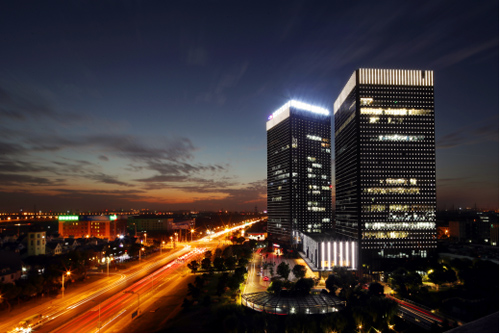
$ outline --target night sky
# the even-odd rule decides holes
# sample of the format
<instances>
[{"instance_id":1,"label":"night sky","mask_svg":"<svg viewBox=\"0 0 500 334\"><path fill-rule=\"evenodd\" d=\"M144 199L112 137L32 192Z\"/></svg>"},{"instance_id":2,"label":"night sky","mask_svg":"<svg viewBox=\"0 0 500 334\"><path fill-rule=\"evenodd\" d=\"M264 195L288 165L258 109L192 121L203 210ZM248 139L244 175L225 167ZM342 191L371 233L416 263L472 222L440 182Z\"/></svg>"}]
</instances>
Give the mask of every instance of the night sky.
<instances>
[{"instance_id":1,"label":"night sky","mask_svg":"<svg viewBox=\"0 0 500 334\"><path fill-rule=\"evenodd\" d=\"M0 6L0 211L41 210L141 209L174 210L264 210L266 206L266 123L268 115L292 98L332 110L333 103L353 71L358 68L424 69L435 71L435 95L438 208L471 207L498 209L499 113L498 1L268 1L1 1Z\"/></svg>"}]
</instances>

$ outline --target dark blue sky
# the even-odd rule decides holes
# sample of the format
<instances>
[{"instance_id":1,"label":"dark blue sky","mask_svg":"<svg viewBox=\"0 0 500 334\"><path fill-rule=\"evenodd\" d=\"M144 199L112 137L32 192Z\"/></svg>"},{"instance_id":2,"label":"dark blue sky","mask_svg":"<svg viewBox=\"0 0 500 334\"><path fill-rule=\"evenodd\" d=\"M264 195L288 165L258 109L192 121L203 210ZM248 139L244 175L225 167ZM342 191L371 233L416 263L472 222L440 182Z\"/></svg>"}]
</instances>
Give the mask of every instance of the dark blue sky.
<instances>
[{"instance_id":1,"label":"dark blue sky","mask_svg":"<svg viewBox=\"0 0 500 334\"><path fill-rule=\"evenodd\" d=\"M498 209L498 118L499 112L498 1L475 1L248 1L84 1L1 1L0 11L0 210L38 209L44 210L136 208L253 210L254 206L264 210L266 191L266 141L265 124L268 115L292 98L331 109L333 103L352 72L359 68L434 69L437 152L438 207L474 206Z\"/></svg>"}]
</instances>

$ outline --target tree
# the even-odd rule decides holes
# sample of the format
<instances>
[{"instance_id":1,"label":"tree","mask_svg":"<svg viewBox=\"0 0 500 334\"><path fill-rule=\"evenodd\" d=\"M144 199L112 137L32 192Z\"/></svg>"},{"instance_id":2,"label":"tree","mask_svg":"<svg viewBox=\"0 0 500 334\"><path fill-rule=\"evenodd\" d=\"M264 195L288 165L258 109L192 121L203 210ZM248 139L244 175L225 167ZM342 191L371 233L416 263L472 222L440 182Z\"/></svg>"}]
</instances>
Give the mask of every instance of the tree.
<instances>
[{"instance_id":1,"label":"tree","mask_svg":"<svg viewBox=\"0 0 500 334\"><path fill-rule=\"evenodd\" d=\"M224 259L221 257L216 257L214 260L213 264L216 269L217 267L217 270L223 270L224 268Z\"/></svg>"},{"instance_id":2,"label":"tree","mask_svg":"<svg viewBox=\"0 0 500 334\"><path fill-rule=\"evenodd\" d=\"M406 296L413 291L419 290L422 284L422 280L421 276L417 273L408 271L404 268L400 267L390 274L388 282L389 286L402 296Z\"/></svg>"},{"instance_id":3,"label":"tree","mask_svg":"<svg viewBox=\"0 0 500 334\"><path fill-rule=\"evenodd\" d=\"M223 257L226 259L233 256L233 247L231 246L226 247L223 251Z\"/></svg>"},{"instance_id":4,"label":"tree","mask_svg":"<svg viewBox=\"0 0 500 334\"><path fill-rule=\"evenodd\" d=\"M439 267L435 269L429 274L428 273L428 277L431 282L435 284L440 285L444 283L451 283L456 281L457 277L454 270L450 269L447 268L443 266L439 266Z\"/></svg>"},{"instance_id":5,"label":"tree","mask_svg":"<svg viewBox=\"0 0 500 334\"><path fill-rule=\"evenodd\" d=\"M293 288L293 291L300 295L305 295L309 294L314 285L314 280L311 278L300 278L295 284Z\"/></svg>"},{"instance_id":6,"label":"tree","mask_svg":"<svg viewBox=\"0 0 500 334\"><path fill-rule=\"evenodd\" d=\"M344 332L348 325L348 321L343 314L339 313L340 312L335 312L328 316L329 317L324 318L320 325L321 328L324 333L340 333Z\"/></svg>"},{"instance_id":7,"label":"tree","mask_svg":"<svg viewBox=\"0 0 500 334\"><path fill-rule=\"evenodd\" d=\"M288 263L284 262L282 262L278 265L277 270L277 274L283 278L283 279L288 280L289 272L290 274L290 269Z\"/></svg>"},{"instance_id":8,"label":"tree","mask_svg":"<svg viewBox=\"0 0 500 334\"><path fill-rule=\"evenodd\" d=\"M244 276L247 272L246 268L242 267L239 267L235 269L234 276L237 277L241 284L244 280Z\"/></svg>"},{"instance_id":9,"label":"tree","mask_svg":"<svg viewBox=\"0 0 500 334\"><path fill-rule=\"evenodd\" d=\"M194 282L196 287L200 289L204 286L205 282L205 278L201 276L199 276L199 275L195 277L195 282Z\"/></svg>"},{"instance_id":10,"label":"tree","mask_svg":"<svg viewBox=\"0 0 500 334\"><path fill-rule=\"evenodd\" d=\"M318 332L317 328L316 319L314 319L310 316L305 314L292 314L287 317L285 321L285 331L289 333L316 333Z\"/></svg>"},{"instance_id":11,"label":"tree","mask_svg":"<svg viewBox=\"0 0 500 334\"><path fill-rule=\"evenodd\" d=\"M211 262L210 258L204 258L201 262L201 267L205 270L209 270L211 267Z\"/></svg>"},{"instance_id":12,"label":"tree","mask_svg":"<svg viewBox=\"0 0 500 334\"><path fill-rule=\"evenodd\" d=\"M297 265L294 266L292 270L293 275L298 279L304 278L306 274L306 270L305 266L297 264Z\"/></svg>"},{"instance_id":13,"label":"tree","mask_svg":"<svg viewBox=\"0 0 500 334\"><path fill-rule=\"evenodd\" d=\"M193 301L191 301L186 298L185 297L181 306L186 310L187 310L193 305Z\"/></svg>"},{"instance_id":14,"label":"tree","mask_svg":"<svg viewBox=\"0 0 500 334\"><path fill-rule=\"evenodd\" d=\"M1 289L2 299L7 303L8 307L8 312L12 311L11 310L11 306L10 301L11 300L18 298L21 292L21 289L17 286L12 283L5 283L7 284L2 284Z\"/></svg>"},{"instance_id":15,"label":"tree","mask_svg":"<svg viewBox=\"0 0 500 334\"><path fill-rule=\"evenodd\" d=\"M236 266L236 259L232 256L225 259L224 264L229 270L234 270Z\"/></svg>"},{"instance_id":16,"label":"tree","mask_svg":"<svg viewBox=\"0 0 500 334\"><path fill-rule=\"evenodd\" d=\"M24 285L22 289L22 295L26 296L27 297L31 297L36 296L37 292L37 288L32 284L30 283L28 283Z\"/></svg>"},{"instance_id":17,"label":"tree","mask_svg":"<svg viewBox=\"0 0 500 334\"><path fill-rule=\"evenodd\" d=\"M282 289L284 284L283 281L279 280L275 280L277 281L272 281L267 290L267 292L277 295L281 292Z\"/></svg>"},{"instance_id":18,"label":"tree","mask_svg":"<svg viewBox=\"0 0 500 334\"><path fill-rule=\"evenodd\" d=\"M248 263L249 262L248 259L244 258L240 258L238 261L238 266L242 267L246 267L246 266Z\"/></svg>"},{"instance_id":19,"label":"tree","mask_svg":"<svg viewBox=\"0 0 500 334\"><path fill-rule=\"evenodd\" d=\"M384 294L384 288L381 284L377 282L374 282L370 284L368 289L370 294L373 295L380 296Z\"/></svg>"},{"instance_id":20,"label":"tree","mask_svg":"<svg viewBox=\"0 0 500 334\"><path fill-rule=\"evenodd\" d=\"M188 295L192 296L194 298L192 299L197 299L200 295L201 294L201 290L193 285L194 284L190 283L188 285Z\"/></svg>"},{"instance_id":21,"label":"tree","mask_svg":"<svg viewBox=\"0 0 500 334\"><path fill-rule=\"evenodd\" d=\"M205 250L204 257L210 259L212 258L212 252L210 250L207 250L206 252Z\"/></svg>"},{"instance_id":22,"label":"tree","mask_svg":"<svg viewBox=\"0 0 500 334\"><path fill-rule=\"evenodd\" d=\"M229 288L229 289L234 291L238 289L241 283L239 277L235 276L237 275L232 275L229 279L227 283L227 285Z\"/></svg>"},{"instance_id":23,"label":"tree","mask_svg":"<svg viewBox=\"0 0 500 334\"><path fill-rule=\"evenodd\" d=\"M216 248L215 253L215 258L222 257L222 249L218 248Z\"/></svg>"},{"instance_id":24,"label":"tree","mask_svg":"<svg viewBox=\"0 0 500 334\"><path fill-rule=\"evenodd\" d=\"M187 264L187 266L193 273L197 271L200 265L197 261L194 260L192 261L191 262Z\"/></svg>"},{"instance_id":25,"label":"tree","mask_svg":"<svg viewBox=\"0 0 500 334\"><path fill-rule=\"evenodd\" d=\"M216 289L216 294L219 296L221 296L224 292L229 280L229 276L228 273L223 273L219 278Z\"/></svg>"}]
</instances>

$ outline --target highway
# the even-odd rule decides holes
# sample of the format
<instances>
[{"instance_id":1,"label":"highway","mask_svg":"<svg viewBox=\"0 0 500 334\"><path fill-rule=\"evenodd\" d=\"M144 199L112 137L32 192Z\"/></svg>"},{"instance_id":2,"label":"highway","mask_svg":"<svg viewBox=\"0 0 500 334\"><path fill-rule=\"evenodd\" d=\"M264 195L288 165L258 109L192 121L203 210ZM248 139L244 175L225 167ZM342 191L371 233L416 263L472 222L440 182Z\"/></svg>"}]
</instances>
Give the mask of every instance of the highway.
<instances>
[{"instance_id":1,"label":"highway","mask_svg":"<svg viewBox=\"0 0 500 334\"><path fill-rule=\"evenodd\" d=\"M90 332L118 332L132 320L140 315L142 311L156 300L156 294L160 291L168 291L169 287L178 284L181 278L180 270L185 271L185 265L196 258L200 258L207 249L215 249L220 243L219 239L231 232L245 227L250 224L242 224L217 233L213 233L166 254L155 256L122 273L113 275L92 284L84 291L50 303L50 306L44 305L32 310L30 314L23 314L22 318L17 317L0 325L0 330L18 332L15 328L19 321L27 316L39 313L43 314L44 320L41 326L35 327L32 331L43 332L62 332L67 333Z\"/></svg>"},{"instance_id":2,"label":"highway","mask_svg":"<svg viewBox=\"0 0 500 334\"><path fill-rule=\"evenodd\" d=\"M436 315L431 312L411 303L393 297L387 294L386 296L391 299L397 302L399 307L399 316L407 321L429 330L435 324L442 326L443 322L442 318Z\"/></svg>"},{"instance_id":3,"label":"highway","mask_svg":"<svg viewBox=\"0 0 500 334\"><path fill-rule=\"evenodd\" d=\"M183 266L184 262L189 260L201 252L205 252L203 248L197 248L189 250L190 246L186 246L183 251L188 250L188 252L169 262L160 268L127 286L125 290L117 293L96 305L94 304L92 309L69 320L50 332L71 333L82 333L100 331L105 331L116 321L123 317L128 316L133 318L141 313L141 296L143 304L154 294L155 290L162 287L165 278L174 273L177 268ZM81 302L84 303L92 300L91 297Z\"/></svg>"}]
</instances>

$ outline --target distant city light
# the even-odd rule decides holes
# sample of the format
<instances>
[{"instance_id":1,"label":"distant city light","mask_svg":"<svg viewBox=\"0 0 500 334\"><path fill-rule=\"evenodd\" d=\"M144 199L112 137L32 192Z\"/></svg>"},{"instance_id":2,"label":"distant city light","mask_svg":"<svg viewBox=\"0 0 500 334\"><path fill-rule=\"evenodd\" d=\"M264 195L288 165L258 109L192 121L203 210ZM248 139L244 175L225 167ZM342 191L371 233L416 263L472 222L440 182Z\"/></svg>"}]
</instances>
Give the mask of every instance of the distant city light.
<instances>
[{"instance_id":1,"label":"distant city light","mask_svg":"<svg viewBox=\"0 0 500 334\"><path fill-rule=\"evenodd\" d=\"M72 215L68 216L58 216L58 220L67 221L77 221L79 220L79 216L75 215Z\"/></svg>"}]
</instances>

